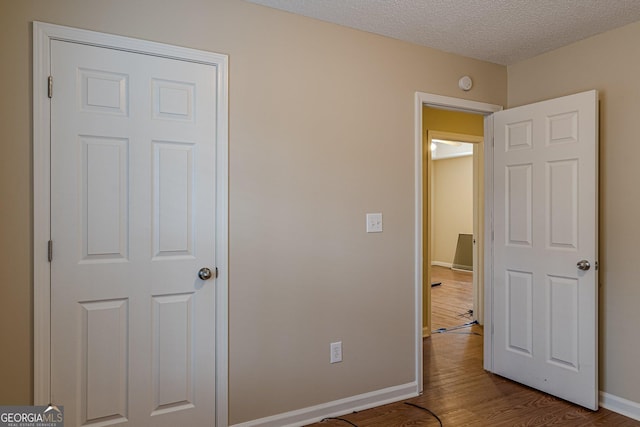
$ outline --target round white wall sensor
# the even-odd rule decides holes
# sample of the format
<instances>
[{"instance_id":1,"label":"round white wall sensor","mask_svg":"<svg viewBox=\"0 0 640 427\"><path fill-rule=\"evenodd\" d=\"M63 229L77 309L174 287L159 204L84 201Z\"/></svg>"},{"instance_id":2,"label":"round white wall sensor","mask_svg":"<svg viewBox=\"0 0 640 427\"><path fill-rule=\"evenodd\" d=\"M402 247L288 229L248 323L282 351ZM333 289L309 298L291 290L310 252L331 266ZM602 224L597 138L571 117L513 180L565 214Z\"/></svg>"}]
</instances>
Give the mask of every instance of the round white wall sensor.
<instances>
[{"instance_id":1,"label":"round white wall sensor","mask_svg":"<svg viewBox=\"0 0 640 427\"><path fill-rule=\"evenodd\" d=\"M459 79L459 80L458 84L461 90L468 91L472 88L473 84L472 79L468 76L464 76Z\"/></svg>"}]
</instances>

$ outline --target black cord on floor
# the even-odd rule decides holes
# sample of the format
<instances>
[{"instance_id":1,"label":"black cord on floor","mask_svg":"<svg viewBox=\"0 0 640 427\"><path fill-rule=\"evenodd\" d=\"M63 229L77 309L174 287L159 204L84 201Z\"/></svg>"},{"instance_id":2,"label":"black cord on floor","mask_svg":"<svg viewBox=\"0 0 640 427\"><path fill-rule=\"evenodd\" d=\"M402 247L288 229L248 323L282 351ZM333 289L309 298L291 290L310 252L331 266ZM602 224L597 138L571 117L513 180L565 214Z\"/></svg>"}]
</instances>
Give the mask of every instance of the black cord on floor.
<instances>
[{"instance_id":1,"label":"black cord on floor","mask_svg":"<svg viewBox=\"0 0 640 427\"><path fill-rule=\"evenodd\" d=\"M322 422L330 420L337 420L345 422L351 425L351 426L358 427L357 425L350 421L346 419L337 417L328 417L321 420L321 422Z\"/></svg>"},{"instance_id":2,"label":"black cord on floor","mask_svg":"<svg viewBox=\"0 0 640 427\"><path fill-rule=\"evenodd\" d=\"M410 402L404 402L405 404L425 411L432 415L439 423L441 427L443 427L443 424L440 418L433 412L427 408ZM358 427L356 424L346 419L338 417L328 417L323 419L319 422L323 422L331 420L336 420L345 422L354 427Z\"/></svg>"},{"instance_id":3,"label":"black cord on floor","mask_svg":"<svg viewBox=\"0 0 640 427\"><path fill-rule=\"evenodd\" d=\"M478 320L470 322L461 325L448 328L440 328L432 331L432 333L445 333L451 331L465 328L473 326L478 324Z\"/></svg>"},{"instance_id":4,"label":"black cord on floor","mask_svg":"<svg viewBox=\"0 0 640 427\"><path fill-rule=\"evenodd\" d=\"M433 412L430 410L426 408L416 404L409 402L403 402L406 404L423 410L426 411L432 415L439 423L441 427L443 427L443 424L439 417Z\"/></svg>"},{"instance_id":5,"label":"black cord on floor","mask_svg":"<svg viewBox=\"0 0 640 427\"><path fill-rule=\"evenodd\" d=\"M456 317L463 318L467 318L471 319L473 316L473 311L474 310L470 309L465 312L457 315Z\"/></svg>"}]
</instances>

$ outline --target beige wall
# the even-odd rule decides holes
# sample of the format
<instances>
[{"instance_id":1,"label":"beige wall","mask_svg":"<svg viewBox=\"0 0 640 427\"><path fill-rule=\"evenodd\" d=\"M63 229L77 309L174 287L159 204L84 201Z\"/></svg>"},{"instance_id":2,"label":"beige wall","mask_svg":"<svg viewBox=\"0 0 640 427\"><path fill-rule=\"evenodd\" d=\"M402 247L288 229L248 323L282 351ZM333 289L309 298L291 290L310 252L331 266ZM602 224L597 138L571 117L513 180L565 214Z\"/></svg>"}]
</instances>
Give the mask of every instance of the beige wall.
<instances>
[{"instance_id":1,"label":"beige wall","mask_svg":"<svg viewBox=\"0 0 640 427\"><path fill-rule=\"evenodd\" d=\"M432 178L433 188L432 199L433 205L432 262L453 263L459 233L473 234L473 156L437 160L433 161L433 173Z\"/></svg>"},{"instance_id":2,"label":"beige wall","mask_svg":"<svg viewBox=\"0 0 640 427\"><path fill-rule=\"evenodd\" d=\"M638 126L640 111L640 59L638 44L640 37L640 22L594 37L508 67L509 107L597 88L600 94L600 271L600 390L636 402L640 402L640 378L637 367L640 356L640 344L637 327L640 322L640 288L638 281L637 257L640 240L640 199L638 189L640 148Z\"/></svg>"},{"instance_id":3,"label":"beige wall","mask_svg":"<svg viewBox=\"0 0 640 427\"><path fill-rule=\"evenodd\" d=\"M160 2L153 0L88 1L84 0L2 0L0 19L0 115L2 123L0 127L0 290L0 404L29 404L32 399L32 276L31 21L38 20L230 54L230 422L235 423L285 412L412 381L414 374L413 258L414 236L414 92L422 91L498 104L506 103L506 68L233 0L191 0ZM384 212L384 234L365 234L365 212ZM344 363L329 365L329 342L343 340ZM459 76L467 74L474 76L474 90L465 94L456 87Z\"/></svg>"}]
</instances>

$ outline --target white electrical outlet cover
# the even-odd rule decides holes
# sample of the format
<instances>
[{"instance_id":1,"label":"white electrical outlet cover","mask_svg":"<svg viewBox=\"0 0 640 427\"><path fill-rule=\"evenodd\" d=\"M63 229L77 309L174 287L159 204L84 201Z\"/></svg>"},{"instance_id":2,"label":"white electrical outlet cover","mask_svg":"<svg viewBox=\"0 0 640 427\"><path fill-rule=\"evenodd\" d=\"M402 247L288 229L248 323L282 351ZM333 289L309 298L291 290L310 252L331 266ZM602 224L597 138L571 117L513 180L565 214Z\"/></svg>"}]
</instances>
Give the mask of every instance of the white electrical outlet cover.
<instances>
[{"instance_id":1,"label":"white electrical outlet cover","mask_svg":"<svg viewBox=\"0 0 640 427\"><path fill-rule=\"evenodd\" d=\"M366 233L375 233L383 231L382 218L382 213L366 213Z\"/></svg>"}]
</instances>

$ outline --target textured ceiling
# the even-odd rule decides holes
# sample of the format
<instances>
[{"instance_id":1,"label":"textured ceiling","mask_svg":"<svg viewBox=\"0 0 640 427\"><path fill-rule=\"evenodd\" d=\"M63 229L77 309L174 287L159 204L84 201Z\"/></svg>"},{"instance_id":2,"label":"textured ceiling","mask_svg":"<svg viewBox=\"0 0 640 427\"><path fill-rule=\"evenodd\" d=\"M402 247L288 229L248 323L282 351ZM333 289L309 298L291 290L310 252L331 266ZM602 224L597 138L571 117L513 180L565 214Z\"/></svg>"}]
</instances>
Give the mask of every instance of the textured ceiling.
<instances>
[{"instance_id":1,"label":"textured ceiling","mask_svg":"<svg viewBox=\"0 0 640 427\"><path fill-rule=\"evenodd\" d=\"M330 22L466 56L504 65L509 65L602 32L640 20L640 0L247 0L255 3Z\"/></svg>"}]
</instances>

